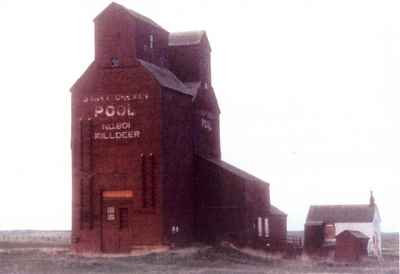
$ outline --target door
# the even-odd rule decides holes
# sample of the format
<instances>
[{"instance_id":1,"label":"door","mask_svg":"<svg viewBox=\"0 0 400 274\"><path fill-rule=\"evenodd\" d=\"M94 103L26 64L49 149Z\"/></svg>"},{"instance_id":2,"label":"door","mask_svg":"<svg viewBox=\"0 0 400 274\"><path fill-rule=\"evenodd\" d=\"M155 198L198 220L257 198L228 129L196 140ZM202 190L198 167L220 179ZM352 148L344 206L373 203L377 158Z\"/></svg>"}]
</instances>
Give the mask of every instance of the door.
<instances>
[{"instance_id":1,"label":"door","mask_svg":"<svg viewBox=\"0 0 400 274\"><path fill-rule=\"evenodd\" d=\"M128 252L130 251L132 234L129 219L130 212L129 207L125 204L117 202L108 201L104 201L103 207L102 226L102 251L106 253L115 253Z\"/></svg>"}]
</instances>

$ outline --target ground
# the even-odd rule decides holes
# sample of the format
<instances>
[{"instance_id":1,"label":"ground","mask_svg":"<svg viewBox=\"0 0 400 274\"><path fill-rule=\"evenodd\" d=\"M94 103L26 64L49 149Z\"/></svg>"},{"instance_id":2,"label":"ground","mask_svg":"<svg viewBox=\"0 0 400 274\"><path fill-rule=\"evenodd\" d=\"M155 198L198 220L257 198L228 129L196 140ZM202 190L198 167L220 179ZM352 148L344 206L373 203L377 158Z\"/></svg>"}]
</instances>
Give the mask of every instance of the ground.
<instances>
[{"instance_id":1,"label":"ground","mask_svg":"<svg viewBox=\"0 0 400 274\"><path fill-rule=\"evenodd\" d=\"M11 274L59 274L101 273L114 274L151 273L216 273L271 273L278 274L294 273L298 274L313 273L325 274L336 273L391 274L399 274L399 233L383 234L383 240L384 256L382 261L367 259L360 263L352 264L337 263L328 259L313 259L303 256L293 259L284 258L278 254L266 254L260 251L245 248L239 249L231 245L226 244L214 247L203 245L194 245L189 247L145 252L136 251L129 255L110 255L106 256L90 255L85 256L73 254L69 249L69 232L20 231L16 232L0 232L0 274Z\"/></svg>"}]
</instances>

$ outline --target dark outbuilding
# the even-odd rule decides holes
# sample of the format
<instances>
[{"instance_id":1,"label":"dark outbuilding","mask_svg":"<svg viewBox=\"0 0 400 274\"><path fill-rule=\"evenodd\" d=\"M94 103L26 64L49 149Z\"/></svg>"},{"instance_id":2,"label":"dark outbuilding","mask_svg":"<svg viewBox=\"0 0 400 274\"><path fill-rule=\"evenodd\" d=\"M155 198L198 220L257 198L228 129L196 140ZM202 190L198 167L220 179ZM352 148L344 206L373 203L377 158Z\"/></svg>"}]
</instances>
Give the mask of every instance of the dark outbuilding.
<instances>
[{"instance_id":1,"label":"dark outbuilding","mask_svg":"<svg viewBox=\"0 0 400 274\"><path fill-rule=\"evenodd\" d=\"M336 242L335 259L345 261L360 261L363 256L367 256L367 248L369 237L362 233L363 232L349 230L345 230L336 236Z\"/></svg>"}]
</instances>

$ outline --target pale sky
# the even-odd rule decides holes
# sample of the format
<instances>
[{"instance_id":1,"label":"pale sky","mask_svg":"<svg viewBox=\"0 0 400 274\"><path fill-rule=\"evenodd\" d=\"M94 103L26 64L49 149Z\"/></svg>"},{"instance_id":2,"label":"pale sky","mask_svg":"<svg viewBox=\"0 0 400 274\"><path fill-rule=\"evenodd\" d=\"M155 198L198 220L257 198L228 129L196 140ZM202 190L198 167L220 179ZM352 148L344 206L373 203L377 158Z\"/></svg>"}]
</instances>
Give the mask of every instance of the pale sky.
<instances>
[{"instance_id":1,"label":"pale sky","mask_svg":"<svg viewBox=\"0 0 400 274\"><path fill-rule=\"evenodd\" d=\"M380 211L383 231L399 231L400 181L400 43L400 1L336 0L284 0L276 1L258 0L238 1L119 0L121 4L151 18L169 31L206 30L212 47L212 70L213 84L221 109L221 138L223 159L270 183L272 203L288 214L288 230L299 230L303 227L308 208L312 204L329 204L368 203L369 191L373 190ZM0 229L71 229L70 98L69 89L94 58L93 18L111 2L102 0L90 1L24 1L0 0L0 83L2 104L0 110Z\"/></svg>"}]
</instances>

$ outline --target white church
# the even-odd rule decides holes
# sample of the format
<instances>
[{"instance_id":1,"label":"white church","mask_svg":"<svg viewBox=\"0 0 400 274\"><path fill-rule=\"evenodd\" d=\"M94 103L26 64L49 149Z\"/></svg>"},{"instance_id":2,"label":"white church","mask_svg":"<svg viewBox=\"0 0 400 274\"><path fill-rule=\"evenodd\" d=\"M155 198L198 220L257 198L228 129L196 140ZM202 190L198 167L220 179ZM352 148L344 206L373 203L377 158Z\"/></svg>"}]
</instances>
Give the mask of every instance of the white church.
<instances>
[{"instance_id":1,"label":"white church","mask_svg":"<svg viewBox=\"0 0 400 274\"><path fill-rule=\"evenodd\" d=\"M358 231L360 232L369 238L368 247L368 255L381 257L382 251L382 246L380 225L381 219L378 208L375 202L372 192L371 193L369 204L355 205L318 205L310 206L306 222L306 227L315 226L317 225L323 227L323 242L331 242L334 244L336 236L345 230Z\"/></svg>"}]
</instances>

